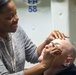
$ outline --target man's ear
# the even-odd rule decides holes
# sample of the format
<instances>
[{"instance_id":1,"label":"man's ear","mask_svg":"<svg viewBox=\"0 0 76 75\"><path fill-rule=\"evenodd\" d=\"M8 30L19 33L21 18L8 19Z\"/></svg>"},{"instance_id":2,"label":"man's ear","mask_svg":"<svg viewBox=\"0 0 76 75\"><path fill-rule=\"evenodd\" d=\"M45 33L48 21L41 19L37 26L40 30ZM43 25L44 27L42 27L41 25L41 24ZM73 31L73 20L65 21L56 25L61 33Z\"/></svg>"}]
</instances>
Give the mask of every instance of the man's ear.
<instances>
[{"instance_id":1,"label":"man's ear","mask_svg":"<svg viewBox=\"0 0 76 75\"><path fill-rule=\"evenodd\" d=\"M69 55L65 61L64 61L63 65L66 66L70 65L73 61L73 58L70 56Z\"/></svg>"}]
</instances>

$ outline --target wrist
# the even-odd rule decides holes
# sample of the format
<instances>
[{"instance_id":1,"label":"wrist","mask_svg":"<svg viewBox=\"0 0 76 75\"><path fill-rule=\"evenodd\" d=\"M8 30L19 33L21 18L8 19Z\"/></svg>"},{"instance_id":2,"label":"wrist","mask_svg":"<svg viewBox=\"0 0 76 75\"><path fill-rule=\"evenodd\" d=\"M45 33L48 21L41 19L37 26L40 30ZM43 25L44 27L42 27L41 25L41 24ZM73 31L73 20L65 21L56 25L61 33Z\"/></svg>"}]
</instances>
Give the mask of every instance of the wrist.
<instances>
[{"instance_id":1,"label":"wrist","mask_svg":"<svg viewBox=\"0 0 76 75\"><path fill-rule=\"evenodd\" d=\"M53 41L52 40L48 38L47 37L45 41L47 45L48 44L51 42L49 41Z\"/></svg>"},{"instance_id":2,"label":"wrist","mask_svg":"<svg viewBox=\"0 0 76 75\"><path fill-rule=\"evenodd\" d=\"M36 65L35 66L30 68L26 70L24 70L24 75L38 75L44 72L47 68L45 64L44 63L40 63Z\"/></svg>"},{"instance_id":3,"label":"wrist","mask_svg":"<svg viewBox=\"0 0 76 75\"><path fill-rule=\"evenodd\" d=\"M40 63L43 70L45 70L49 68L49 64L48 66L47 63L42 62Z\"/></svg>"}]
</instances>

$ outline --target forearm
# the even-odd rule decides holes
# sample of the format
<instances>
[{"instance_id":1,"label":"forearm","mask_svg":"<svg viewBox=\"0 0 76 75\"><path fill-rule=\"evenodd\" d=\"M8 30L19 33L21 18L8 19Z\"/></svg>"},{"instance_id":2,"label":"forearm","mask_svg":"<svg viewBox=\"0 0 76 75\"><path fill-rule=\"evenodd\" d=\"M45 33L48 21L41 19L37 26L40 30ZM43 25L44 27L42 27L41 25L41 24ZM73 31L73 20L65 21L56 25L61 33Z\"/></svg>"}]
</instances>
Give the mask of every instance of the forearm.
<instances>
[{"instance_id":1,"label":"forearm","mask_svg":"<svg viewBox=\"0 0 76 75\"><path fill-rule=\"evenodd\" d=\"M38 46L38 55L40 56L42 51L45 46L46 45L50 43L50 40L48 39L46 39L42 44Z\"/></svg>"},{"instance_id":2,"label":"forearm","mask_svg":"<svg viewBox=\"0 0 76 75\"><path fill-rule=\"evenodd\" d=\"M26 70L24 70L24 75L39 75L44 72L47 68L45 65L46 64L42 64L40 63L35 66Z\"/></svg>"}]
</instances>

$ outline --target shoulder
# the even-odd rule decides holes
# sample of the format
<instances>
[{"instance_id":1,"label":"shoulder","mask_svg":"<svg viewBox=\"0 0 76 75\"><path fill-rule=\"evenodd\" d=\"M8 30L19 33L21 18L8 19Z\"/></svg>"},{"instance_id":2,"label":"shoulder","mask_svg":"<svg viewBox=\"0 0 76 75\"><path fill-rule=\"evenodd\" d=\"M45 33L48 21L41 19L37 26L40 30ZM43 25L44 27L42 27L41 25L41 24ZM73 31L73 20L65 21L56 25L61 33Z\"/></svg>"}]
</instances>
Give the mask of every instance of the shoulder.
<instances>
[{"instance_id":1,"label":"shoulder","mask_svg":"<svg viewBox=\"0 0 76 75\"><path fill-rule=\"evenodd\" d=\"M27 36L26 31L25 33L24 29L20 26L19 25L15 33L11 34L16 37L20 37Z\"/></svg>"},{"instance_id":2,"label":"shoulder","mask_svg":"<svg viewBox=\"0 0 76 75\"><path fill-rule=\"evenodd\" d=\"M19 25L16 32L25 32L21 26Z\"/></svg>"},{"instance_id":3,"label":"shoulder","mask_svg":"<svg viewBox=\"0 0 76 75\"><path fill-rule=\"evenodd\" d=\"M76 66L73 64L72 64L69 71L68 70L69 75L76 75Z\"/></svg>"},{"instance_id":4,"label":"shoulder","mask_svg":"<svg viewBox=\"0 0 76 75\"><path fill-rule=\"evenodd\" d=\"M21 26L18 26L18 27L15 33L12 34L12 35L15 40L26 41L30 39L24 30Z\"/></svg>"}]
</instances>

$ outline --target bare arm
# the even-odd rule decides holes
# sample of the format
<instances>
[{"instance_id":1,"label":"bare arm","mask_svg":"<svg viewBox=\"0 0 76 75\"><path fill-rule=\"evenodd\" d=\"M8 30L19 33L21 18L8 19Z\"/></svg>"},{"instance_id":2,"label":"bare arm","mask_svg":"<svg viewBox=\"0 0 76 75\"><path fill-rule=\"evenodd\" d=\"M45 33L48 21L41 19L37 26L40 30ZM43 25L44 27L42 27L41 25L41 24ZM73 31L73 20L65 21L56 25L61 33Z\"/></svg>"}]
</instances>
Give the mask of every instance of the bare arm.
<instances>
[{"instance_id":1,"label":"bare arm","mask_svg":"<svg viewBox=\"0 0 76 75\"><path fill-rule=\"evenodd\" d=\"M24 74L27 75L38 75L42 73L49 68L52 64L55 57L61 53L62 52L58 49L54 47L49 47L48 49L44 48L44 53L45 51L43 58L43 59L40 63L33 67L26 70L24 70Z\"/></svg>"}]
</instances>

